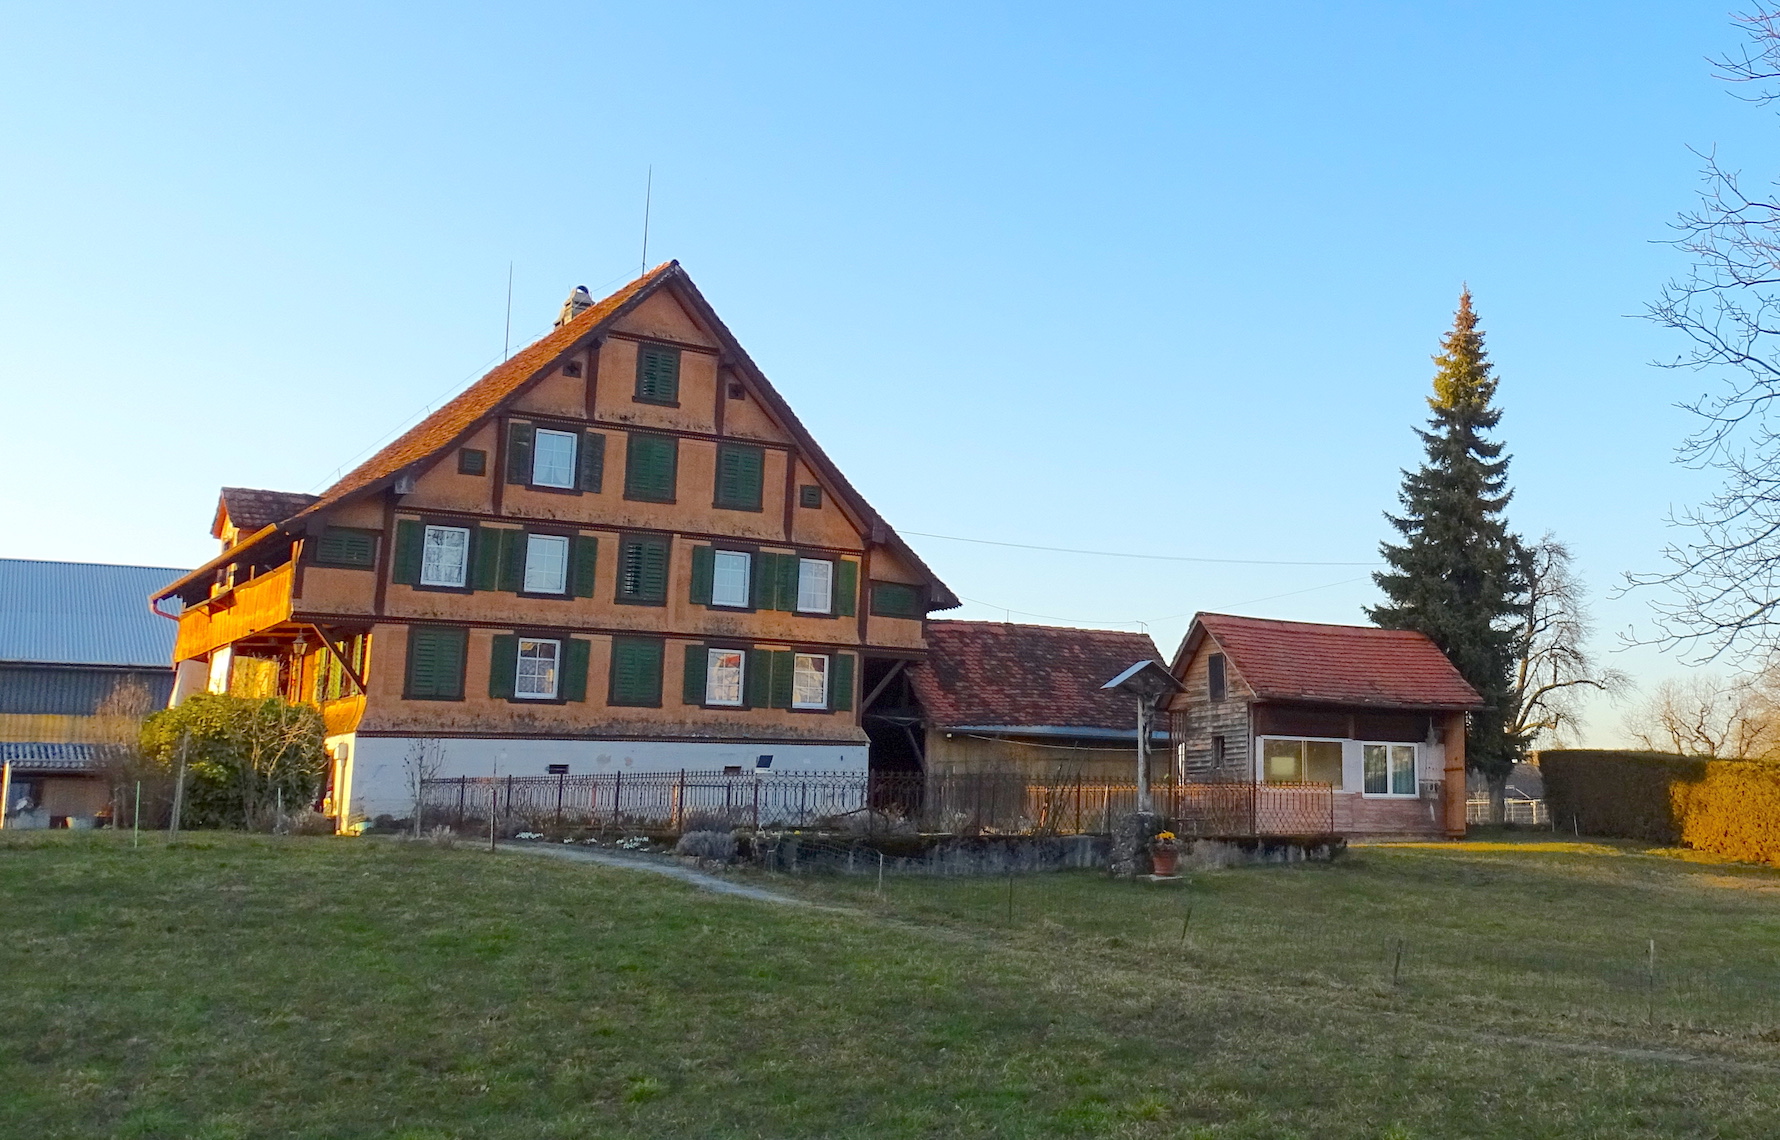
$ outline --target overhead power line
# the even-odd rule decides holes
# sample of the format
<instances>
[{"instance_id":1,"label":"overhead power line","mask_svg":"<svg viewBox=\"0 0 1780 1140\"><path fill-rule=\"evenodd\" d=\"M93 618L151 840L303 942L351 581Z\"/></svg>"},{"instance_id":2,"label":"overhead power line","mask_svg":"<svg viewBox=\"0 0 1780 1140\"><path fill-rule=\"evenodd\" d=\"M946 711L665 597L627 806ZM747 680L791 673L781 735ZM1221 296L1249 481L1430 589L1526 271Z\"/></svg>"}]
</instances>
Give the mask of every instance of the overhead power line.
<instances>
[{"instance_id":1,"label":"overhead power line","mask_svg":"<svg viewBox=\"0 0 1780 1140\"><path fill-rule=\"evenodd\" d=\"M904 530L903 534L936 539L1027 550L1147 560L1235 565L1289 566L1358 567L1373 567L1381 564L1376 561L1361 562L1243 559L1160 555L1056 547L944 535Z\"/></svg>"}]
</instances>

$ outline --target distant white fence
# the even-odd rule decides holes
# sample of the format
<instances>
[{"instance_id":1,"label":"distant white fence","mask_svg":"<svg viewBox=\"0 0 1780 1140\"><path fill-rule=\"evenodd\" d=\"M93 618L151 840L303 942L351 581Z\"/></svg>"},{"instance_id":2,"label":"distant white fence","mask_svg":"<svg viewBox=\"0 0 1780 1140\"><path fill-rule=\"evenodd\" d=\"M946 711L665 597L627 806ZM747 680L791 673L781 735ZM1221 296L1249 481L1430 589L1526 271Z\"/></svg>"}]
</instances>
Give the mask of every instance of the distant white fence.
<instances>
[{"instance_id":1,"label":"distant white fence","mask_svg":"<svg viewBox=\"0 0 1780 1140\"><path fill-rule=\"evenodd\" d=\"M1550 826L1550 815L1544 799L1519 799L1511 798L1504 801L1504 822L1521 825ZM1491 824L1491 804L1489 798L1470 798L1466 803L1468 824Z\"/></svg>"}]
</instances>

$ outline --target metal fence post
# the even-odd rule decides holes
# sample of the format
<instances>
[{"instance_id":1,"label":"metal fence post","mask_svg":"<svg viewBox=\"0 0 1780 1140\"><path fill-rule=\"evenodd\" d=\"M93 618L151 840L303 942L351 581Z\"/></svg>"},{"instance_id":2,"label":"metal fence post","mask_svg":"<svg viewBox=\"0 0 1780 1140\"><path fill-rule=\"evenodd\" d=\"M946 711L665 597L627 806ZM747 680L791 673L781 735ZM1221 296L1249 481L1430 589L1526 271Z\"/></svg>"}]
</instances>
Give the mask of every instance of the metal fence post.
<instances>
[{"instance_id":1,"label":"metal fence post","mask_svg":"<svg viewBox=\"0 0 1780 1140\"><path fill-rule=\"evenodd\" d=\"M759 809L760 799L760 778L757 774L753 777L752 800L753 829L758 830L760 826L760 813Z\"/></svg>"},{"instance_id":2,"label":"metal fence post","mask_svg":"<svg viewBox=\"0 0 1780 1140\"><path fill-rule=\"evenodd\" d=\"M670 822L673 830L678 831L682 829L684 821L684 799L686 784L686 769L681 769L671 805Z\"/></svg>"}]
</instances>

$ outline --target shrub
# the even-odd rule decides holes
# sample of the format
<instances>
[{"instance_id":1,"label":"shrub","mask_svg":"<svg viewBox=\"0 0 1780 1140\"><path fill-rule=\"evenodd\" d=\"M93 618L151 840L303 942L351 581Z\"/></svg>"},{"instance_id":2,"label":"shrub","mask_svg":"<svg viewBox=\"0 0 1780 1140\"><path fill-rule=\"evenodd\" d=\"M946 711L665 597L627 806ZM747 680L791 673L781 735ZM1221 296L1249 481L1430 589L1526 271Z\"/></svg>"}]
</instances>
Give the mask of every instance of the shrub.
<instances>
[{"instance_id":1,"label":"shrub","mask_svg":"<svg viewBox=\"0 0 1780 1140\"><path fill-rule=\"evenodd\" d=\"M730 831L701 830L684 832L675 845L675 853L724 862L732 860L736 854L737 842L735 835Z\"/></svg>"},{"instance_id":2,"label":"shrub","mask_svg":"<svg viewBox=\"0 0 1780 1140\"><path fill-rule=\"evenodd\" d=\"M327 762L323 744L325 730L320 713L313 706L293 704L276 697L244 698L219 694L197 694L174 707L154 713L143 723L139 750L144 761L170 777L176 773L183 755L186 771L182 824L200 827L229 826L268 830L274 826L280 803L287 814L307 808L319 793Z\"/></svg>"},{"instance_id":3,"label":"shrub","mask_svg":"<svg viewBox=\"0 0 1780 1140\"><path fill-rule=\"evenodd\" d=\"M1665 754L1582 750L1550 750L1538 754L1551 816L1559 829L1572 821L1579 832L1687 846L1750 862L1780 862L1780 765L1762 761L1706 759Z\"/></svg>"}]
</instances>

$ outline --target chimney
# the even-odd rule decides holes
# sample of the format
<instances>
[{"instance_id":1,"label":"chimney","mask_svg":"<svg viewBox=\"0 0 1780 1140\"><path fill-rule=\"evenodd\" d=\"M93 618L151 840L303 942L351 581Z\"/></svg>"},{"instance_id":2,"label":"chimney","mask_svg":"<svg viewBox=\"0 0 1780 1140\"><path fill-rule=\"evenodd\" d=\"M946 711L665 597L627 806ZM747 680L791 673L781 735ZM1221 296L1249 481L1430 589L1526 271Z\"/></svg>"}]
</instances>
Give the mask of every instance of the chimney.
<instances>
[{"instance_id":1,"label":"chimney","mask_svg":"<svg viewBox=\"0 0 1780 1140\"><path fill-rule=\"evenodd\" d=\"M569 296L563 305L554 327L560 327L593 305L594 302L586 285L578 285Z\"/></svg>"}]
</instances>

